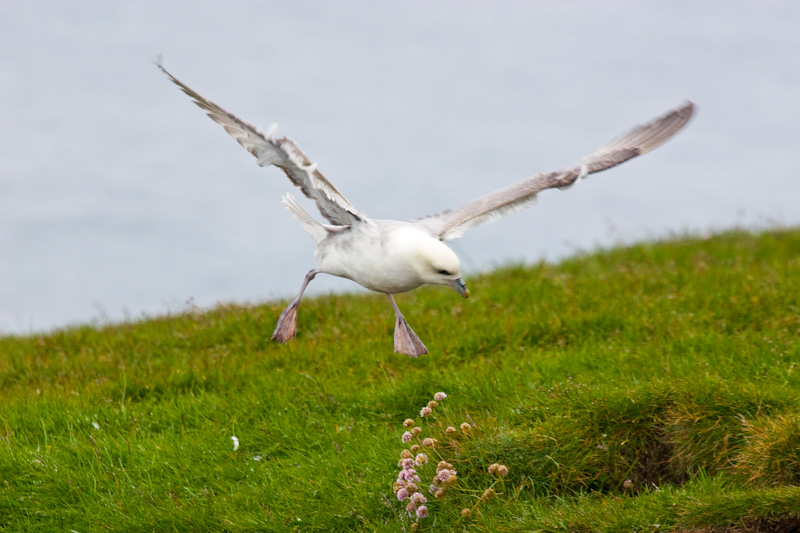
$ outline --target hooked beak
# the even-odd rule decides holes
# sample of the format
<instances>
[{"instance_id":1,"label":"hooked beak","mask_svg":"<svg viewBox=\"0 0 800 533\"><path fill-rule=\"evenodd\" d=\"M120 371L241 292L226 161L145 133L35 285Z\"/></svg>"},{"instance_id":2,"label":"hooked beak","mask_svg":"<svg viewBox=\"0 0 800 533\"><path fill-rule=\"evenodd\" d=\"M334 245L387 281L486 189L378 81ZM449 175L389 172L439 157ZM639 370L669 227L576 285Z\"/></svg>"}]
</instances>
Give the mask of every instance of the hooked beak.
<instances>
[{"instance_id":1,"label":"hooked beak","mask_svg":"<svg viewBox=\"0 0 800 533\"><path fill-rule=\"evenodd\" d=\"M462 278L458 278L451 281L451 285L462 297L467 298L470 296L470 292L466 287L466 285Z\"/></svg>"}]
</instances>

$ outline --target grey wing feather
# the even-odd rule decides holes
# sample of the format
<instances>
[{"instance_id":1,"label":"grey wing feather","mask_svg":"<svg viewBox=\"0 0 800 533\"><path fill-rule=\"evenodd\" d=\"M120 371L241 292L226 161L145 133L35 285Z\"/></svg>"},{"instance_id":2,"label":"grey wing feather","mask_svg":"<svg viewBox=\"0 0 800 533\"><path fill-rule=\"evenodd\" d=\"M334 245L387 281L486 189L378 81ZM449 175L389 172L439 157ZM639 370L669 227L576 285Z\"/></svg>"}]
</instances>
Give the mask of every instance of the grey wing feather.
<instances>
[{"instance_id":1,"label":"grey wing feather","mask_svg":"<svg viewBox=\"0 0 800 533\"><path fill-rule=\"evenodd\" d=\"M193 99L194 103L207 112L208 116L223 127L227 133L256 158L259 166L274 165L282 170L295 186L299 187L306 196L315 201L321 214L334 225L350 225L365 218L317 169L300 149L294 141L288 138L275 138L273 135L277 126L273 124L266 133L215 104L190 88L167 71L160 62L156 62L157 66L185 93Z\"/></svg>"},{"instance_id":2,"label":"grey wing feather","mask_svg":"<svg viewBox=\"0 0 800 533\"><path fill-rule=\"evenodd\" d=\"M688 101L679 107L645 124L637 126L598 149L575 164L559 171L539 173L515 184L471 201L455 209L414 221L424 227L439 239L448 240L461 237L467 229L489 222L527 207L535 203L536 195L543 190L551 188L568 188L578 179L610 168L651 150L667 141L683 128L693 114L694 104Z\"/></svg>"}]
</instances>

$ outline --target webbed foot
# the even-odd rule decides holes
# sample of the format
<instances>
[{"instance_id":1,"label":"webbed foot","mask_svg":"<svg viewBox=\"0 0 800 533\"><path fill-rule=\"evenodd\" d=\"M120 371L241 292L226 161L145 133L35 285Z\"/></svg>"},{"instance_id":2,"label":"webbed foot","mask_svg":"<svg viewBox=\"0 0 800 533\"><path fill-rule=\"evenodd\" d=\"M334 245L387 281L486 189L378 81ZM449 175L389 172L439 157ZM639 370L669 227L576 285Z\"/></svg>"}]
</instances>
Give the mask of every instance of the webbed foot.
<instances>
[{"instance_id":1,"label":"webbed foot","mask_svg":"<svg viewBox=\"0 0 800 533\"><path fill-rule=\"evenodd\" d=\"M394 349L396 353L404 354L413 357L429 353L426 347L401 315L396 318L396 322L394 336Z\"/></svg>"},{"instance_id":2,"label":"webbed foot","mask_svg":"<svg viewBox=\"0 0 800 533\"><path fill-rule=\"evenodd\" d=\"M306 275L297 296L284 310L279 318L274 332L271 338L283 344L296 336L297 330L297 311L300 301L305 290L309 283L315 276L318 273L316 269L311 269Z\"/></svg>"},{"instance_id":3,"label":"webbed foot","mask_svg":"<svg viewBox=\"0 0 800 533\"><path fill-rule=\"evenodd\" d=\"M285 309L280 316L273 334L271 338L283 344L295 337L297 330L297 311L299 302L293 300Z\"/></svg>"}]
</instances>

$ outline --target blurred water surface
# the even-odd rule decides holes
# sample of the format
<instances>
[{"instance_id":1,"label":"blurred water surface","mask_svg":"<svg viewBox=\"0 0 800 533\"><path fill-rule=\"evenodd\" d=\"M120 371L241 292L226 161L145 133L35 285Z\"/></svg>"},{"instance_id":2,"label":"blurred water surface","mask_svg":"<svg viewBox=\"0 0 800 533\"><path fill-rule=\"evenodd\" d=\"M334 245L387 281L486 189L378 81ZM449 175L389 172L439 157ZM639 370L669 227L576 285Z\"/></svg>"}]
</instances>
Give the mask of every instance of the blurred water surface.
<instances>
[{"instance_id":1,"label":"blurred water surface","mask_svg":"<svg viewBox=\"0 0 800 533\"><path fill-rule=\"evenodd\" d=\"M254 302L293 295L313 262L313 243L279 203L284 191L298 193L277 169L264 169L194 106L151 63L160 53L174 74L225 108L262 127L279 121L280 133L293 137L351 202L372 217L408 219L439 211L537 172L567 165L636 123L652 118L689 97L698 104L698 116L684 133L655 152L563 191L545 191L534 208L472 231L453 245L469 274L511 261L551 260L581 250L690 231L800 223L800 97L800 2L775 2L367 2L55 1L0 2L0 333L22 333L93 321L119 320L183 309L189 301L203 307L227 301ZM311 293L358 289L354 283L321 276L311 284Z\"/></svg>"}]
</instances>

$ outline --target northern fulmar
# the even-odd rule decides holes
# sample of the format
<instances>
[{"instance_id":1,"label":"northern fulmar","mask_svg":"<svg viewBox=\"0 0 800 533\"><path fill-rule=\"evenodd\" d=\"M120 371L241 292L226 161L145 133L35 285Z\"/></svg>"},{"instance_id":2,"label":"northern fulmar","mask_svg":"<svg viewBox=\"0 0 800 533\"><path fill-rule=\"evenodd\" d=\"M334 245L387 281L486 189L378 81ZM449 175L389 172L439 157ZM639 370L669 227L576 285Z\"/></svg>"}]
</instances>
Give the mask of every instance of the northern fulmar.
<instances>
[{"instance_id":1,"label":"northern fulmar","mask_svg":"<svg viewBox=\"0 0 800 533\"><path fill-rule=\"evenodd\" d=\"M324 273L349 279L373 291L386 294L395 313L394 352L415 357L429 352L408 324L394 301L393 295L415 289L426 284L450 286L466 299L470 295L462 278L459 258L443 241L458 238L469 228L492 221L533 204L539 192L551 188L566 189L580 178L608 169L660 146L684 127L694 112L694 104L689 101L666 113L621 135L574 164L557 171L543 172L444 212L410 221L381 220L368 218L351 204L323 175L292 139L274 136L278 125L273 124L265 131L237 117L199 94L171 74L157 61L157 66L213 120L219 124L242 146L255 157L259 166L276 166L315 204L329 224L320 223L301 207L291 194L284 195L282 201L307 234L315 241L317 266L307 273L297 296L280 315L272 339L284 344L296 335L297 311L301 297L309 283L317 274Z\"/></svg>"}]
</instances>

